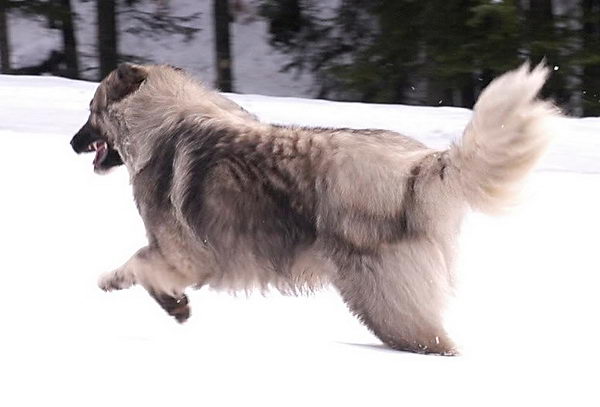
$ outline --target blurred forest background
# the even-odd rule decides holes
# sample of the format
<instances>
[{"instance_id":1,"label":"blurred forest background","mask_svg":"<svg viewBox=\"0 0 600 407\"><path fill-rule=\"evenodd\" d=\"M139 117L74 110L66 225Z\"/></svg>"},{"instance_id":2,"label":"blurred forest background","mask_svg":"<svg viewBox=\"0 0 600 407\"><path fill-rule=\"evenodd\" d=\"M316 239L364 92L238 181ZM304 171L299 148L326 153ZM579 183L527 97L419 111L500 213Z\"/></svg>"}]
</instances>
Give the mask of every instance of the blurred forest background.
<instances>
[{"instance_id":1,"label":"blurred forest background","mask_svg":"<svg viewBox=\"0 0 600 407\"><path fill-rule=\"evenodd\" d=\"M48 74L98 81L122 61L171 63L192 71L226 92L231 91L369 102L460 106L470 108L481 90L493 77L528 60L537 63L543 59L555 70L544 92L572 115L600 116L600 0L196 0L0 0L0 59L2 72L12 74Z\"/></svg>"}]
</instances>

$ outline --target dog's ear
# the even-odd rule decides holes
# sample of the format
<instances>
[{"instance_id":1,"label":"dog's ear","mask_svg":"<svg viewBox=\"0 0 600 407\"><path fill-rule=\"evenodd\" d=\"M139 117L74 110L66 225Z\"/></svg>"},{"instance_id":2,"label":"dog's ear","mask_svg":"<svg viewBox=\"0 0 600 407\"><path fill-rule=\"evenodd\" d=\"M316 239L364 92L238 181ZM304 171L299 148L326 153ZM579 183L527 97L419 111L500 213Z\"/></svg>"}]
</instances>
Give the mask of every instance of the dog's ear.
<instances>
[{"instance_id":1,"label":"dog's ear","mask_svg":"<svg viewBox=\"0 0 600 407\"><path fill-rule=\"evenodd\" d=\"M115 102L120 100L132 93L136 91L147 77L148 73L146 69L142 66L126 63L122 63L117 67L114 79L108 90L108 97L111 102Z\"/></svg>"},{"instance_id":2,"label":"dog's ear","mask_svg":"<svg viewBox=\"0 0 600 407\"><path fill-rule=\"evenodd\" d=\"M168 64L166 66L178 72L184 72L184 69L180 67L174 65Z\"/></svg>"}]
</instances>

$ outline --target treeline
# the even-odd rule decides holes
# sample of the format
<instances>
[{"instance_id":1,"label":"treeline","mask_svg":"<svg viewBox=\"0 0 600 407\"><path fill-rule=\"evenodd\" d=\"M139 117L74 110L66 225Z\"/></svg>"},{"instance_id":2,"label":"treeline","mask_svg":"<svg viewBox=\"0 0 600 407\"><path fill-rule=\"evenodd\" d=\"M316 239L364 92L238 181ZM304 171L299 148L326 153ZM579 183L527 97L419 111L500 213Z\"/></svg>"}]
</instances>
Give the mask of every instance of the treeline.
<instances>
[{"instance_id":1,"label":"treeline","mask_svg":"<svg viewBox=\"0 0 600 407\"><path fill-rule=\"evenodd\" d=\"M535 64L544 59L555 70L544 92L570 113L600 116L600 0L342 0L330 9L323 8L323 3L315 0L266 0L261 13L270 20L271 44L294 57L286 69L307 70L319 76L319 97L387 103L417 103L471 107L480 91L495 76L528 60Z\"/></svg>"},{"instance_id":2,"label":"treeline","mask_svg":"<svg viewBox=\"0 0 600 407\"><path fill-rule=\"evenodd\" d=\"M471 107L482 89L493 77L528 60L535 64L544 59L555 70L544 92L570 113L600 116L600 0L215 0L210 0L214 32L215 66L218 87L225 91L235 91L231 68L236 60L230 49L234 40L229 33L235 7L251 4L256 15L268 22L270 44L289 56L289 63L280 69L308 72L315 78L314 97L371 102L461 106ZM189 42L201 28L197 22L198 13L179 15L172 10L178 5L175 0L0 0L0 61L2 72L34 74L49 73L75 78L82 78L76 26L77 20L72 5L92 2L95 6L98 80L109 72L121 61L153 62L140 55L119 53L119 40L123 32L153 38L165 35L176 35ZM63 41L61 49L54 50L40 65L14 68L10 64L9 13L14 11L44 17L50 27L60 29ZM126 20L128 27L118 27L117 22Z\"/></svg>"},{"instance_id":3,"label":"treeline","mask_svg":"<svg viewBox=\"0 0 600 407\"><path fill-rule=\"evenodd\" d=\"M98 80L102 79L122 61L145 63L154 62L143 55L120 52L119 43L121 34L125 33L152 38L158 38L164 35L179 35L185 41L190 41L201 28L195 25L201 12L196 12L186 15L179 15L174 10L178 2L169 0L0 0L0 65L2 73L23 74L31 75L49 73L76 79L83 77L78 61L80 55L74 22L77 16L73 7L75 3L95 3L96 48L97 64ZM48 58L37 65L13 68L10 62L9 22L7 16L12 10L27 15L46 18L49 28L61 29L63 44L62 49L50 52ZM224 91L233 91L231 70L230 33L229 33L232 17L229 0L211 0L212 4L215 45L215 69L217 73L217 86ZM128 22L124 28L117 25L119 20Z\"/></svg>"}]
</instances>

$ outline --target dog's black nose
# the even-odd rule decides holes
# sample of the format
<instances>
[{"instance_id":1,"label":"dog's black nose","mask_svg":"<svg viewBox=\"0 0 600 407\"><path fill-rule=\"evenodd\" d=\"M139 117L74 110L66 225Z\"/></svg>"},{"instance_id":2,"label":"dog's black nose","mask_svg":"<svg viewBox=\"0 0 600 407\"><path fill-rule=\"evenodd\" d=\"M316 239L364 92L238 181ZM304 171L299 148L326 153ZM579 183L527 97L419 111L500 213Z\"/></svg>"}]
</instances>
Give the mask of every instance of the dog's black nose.
<instances>
[{"instance_id":1,"label":"dog's black nose","mask_svg":"<svg viewBox=\"0 0 600 407\"><path fill-rule=\"evenodd\" d=\"M84 152L86 148L93 140L90 123L86 122L78 132L74 136L70 142L71 146L76 153Z\"/></svg>"},{"instance_id":2,"label":"dog's black nose","mask_svg":"<svg viewBox=\"0 0 600 407\"><path fill-rule=\"evenodd\" d=\"M80 148L77 135L76 135L71 139L70 144L72 148L76 153L80 153Z\"/></svg>"}]
</instances>

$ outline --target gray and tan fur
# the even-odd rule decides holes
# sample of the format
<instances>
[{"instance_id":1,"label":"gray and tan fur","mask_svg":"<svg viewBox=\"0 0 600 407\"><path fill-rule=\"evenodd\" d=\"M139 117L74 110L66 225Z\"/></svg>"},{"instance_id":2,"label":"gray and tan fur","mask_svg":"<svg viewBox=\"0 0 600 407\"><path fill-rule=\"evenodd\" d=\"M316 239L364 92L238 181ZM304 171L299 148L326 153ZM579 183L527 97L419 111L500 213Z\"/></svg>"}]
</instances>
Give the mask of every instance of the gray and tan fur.
<instances>
[{"instance_id":1,"label":"gray and tan fur","mask_svg":"<svg viewBox=\"0 0 600 407\"><path fill-rule=\"evenodd\" d=\"M461 141L444 151L435 151L414 140L390 131L286 127L263 123L233 102L189 76L185 71L168 66L137 66L124 64L102 81L94 97L88 122L71 142L77 152L96 150L98 139L109 149L108 159L94 161L98 173L124 162L129 172L135 200L146 227L149 243L120 268L101 277L99 284L104 290L123 289L137 283L146 288L165 310L182 322L190 315L185 288L207 286L229 290L276 288L288 294L314 289L332 282L352 312L386 344L395 349L426 353L453 354L456 349L443 328L442 313L454 281L452 270L456 239L462 219L469 207L494 214L510 204L520 183L541 154L549 140L548 120L557 114L551 104L535 99L548 74L547 68L523 66L498 78L482 93Z\"/></svg>"}]
</instances>

